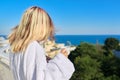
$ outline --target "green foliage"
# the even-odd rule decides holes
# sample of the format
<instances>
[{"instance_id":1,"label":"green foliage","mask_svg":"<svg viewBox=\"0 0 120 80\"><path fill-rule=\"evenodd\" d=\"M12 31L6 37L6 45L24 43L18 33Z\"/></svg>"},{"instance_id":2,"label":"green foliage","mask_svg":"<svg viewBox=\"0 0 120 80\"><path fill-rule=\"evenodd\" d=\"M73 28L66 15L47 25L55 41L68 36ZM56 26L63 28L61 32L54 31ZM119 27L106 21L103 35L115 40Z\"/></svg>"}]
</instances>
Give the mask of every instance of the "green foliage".
<instances>
[{"instance_id":1,"label":"green foliage","mask_svg":"<svg viewBox=\"0 0 120 80\"><path fill-rule=\"evenodd\" d=\"M106 39L104 45L105 43L106 51L107 49L110 50L117 49L117 48L119 45L119 40L115 38L108 38Z\"/></svg>"},{"instance_id":2,"label":"green foliage","mask_svg":"<svg viewBox=\"0 0 120 80\"><path fill-rule=\"evenodd\" d=\"M77 47L74 51L73 50L69 56L70 60L74 63L76 71L74 73L71 79L69 80L120 80L120 59L116 58L113 54L111 49L110 51L106 50L108 49L102 48L104 46L99 46L99 49L98 46L87 43L82 43L78 46ZM105 55L107 54L111 54L113 55ZM113 47L112 48L113 50Z\"/></svg>"},{"instance_id":3,"label":"green foliage","mask_svg":"<svg viewBox=\"0 0 120 80\"><path fill-rule=\"evenodd\" d=\"M81 44L78 51L80 51L80 55L83 56L90 55L88 56L94 57L95 53L96 53L96 49L95 49L94 45L86 43L81 43Z\"/></svg>"},{"instance_id":4,"label":"green foliage","mask_svg":"<svg viewBox=\"0 0 120 80\"><path fill-rule=\"evenodd\" d=\"M79 57L83 57L87 55L88 55L93 58L97 57L96 54L97 56L97 51L95 46L91 44L87 43L82 43L78 46L77 47L74 51L72 51L69 57L72 62L73 62L76 57L81 56Z\"/></svg>"},{"instance_id":5,"label":"green foliage","mask_svg":"<svg viewBox=\"0 0 120 80\"><path fill-rule=\"evenodd\" d=\"M79 74L78 78L76 74L76 78L72 80L83 80L87 79L85 80L96 79L100 79L98 78L104 75L101 73L99 67L100 69L100 63L93 59L88 55L84 57L79 58L81 57L76 57L75 62L74 61L76 68L76 73L80 73Z\"/></svg>"},{"instance_id":6,"label":"green foliage","mask_svg":"<svg viewBox=\"0 0 120 80\"><path fill-rule=\"evenodd\" d=\"M120 51L120 46L118 46L116 50L119 51Z\"/></svg>"},{"instance_id":7,"label":"green foliage","mask_svg":"<svg viewBox=\"0 0 120 80\"><path fill-rule=\"evenodd\" d=\"M103 72L105 77L106 76L107 77L115 75L120 77L120 72L118 71L120 68L120 59L119 59L114 56L110 56L108 57L109 56L105 57L102 61L101 69Z\"/></svg>"}]
</instances>

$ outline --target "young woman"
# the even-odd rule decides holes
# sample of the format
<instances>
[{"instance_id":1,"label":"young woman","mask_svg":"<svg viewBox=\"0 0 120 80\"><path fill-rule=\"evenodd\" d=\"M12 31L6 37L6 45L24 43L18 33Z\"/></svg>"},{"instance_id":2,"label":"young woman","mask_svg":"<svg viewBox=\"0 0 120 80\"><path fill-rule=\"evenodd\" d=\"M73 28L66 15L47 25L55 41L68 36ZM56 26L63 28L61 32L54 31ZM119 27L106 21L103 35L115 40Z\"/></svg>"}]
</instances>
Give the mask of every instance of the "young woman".
<instances>
[{"instance_id":1,"label":"young woman","mask_svg":"<svg viewBox=\"0 0 120 80\"><path fill-rule=\"evenodd\" d=\"M13 73L13 75L15 80L69 80L72 75L74 71L74 67L72 63L67 57L68 57L68 53L66 49L62 49L56 56L47 63L44 49L41 45L43 43L48 39L52 40L54 35L54 27L51 19L49 15L42 9L36 6L35 6L26 10L22 17L22 19L19 25L13 29L13 32L9 35L10 49L11 47L10 60L11 69ZM40 42L41 44L39 44Z\"/></svg>"}]
</instances>

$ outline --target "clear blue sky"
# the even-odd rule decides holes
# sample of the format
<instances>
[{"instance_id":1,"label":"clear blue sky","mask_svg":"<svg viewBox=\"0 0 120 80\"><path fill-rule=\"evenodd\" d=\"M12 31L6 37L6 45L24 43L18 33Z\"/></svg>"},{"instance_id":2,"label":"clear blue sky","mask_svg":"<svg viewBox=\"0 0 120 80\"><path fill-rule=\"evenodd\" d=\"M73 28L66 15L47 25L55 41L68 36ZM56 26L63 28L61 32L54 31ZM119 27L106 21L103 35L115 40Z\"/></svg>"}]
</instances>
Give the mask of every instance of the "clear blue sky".
<instances>
[{"instance_id":1,"label":"clear blue sky","mask_svg":"<svg viewBox=\"0 0 120 80\"><path fill-rule=\"evenodd\" d=\"M120 32L120 0L0 0L0 35L3 34L9 34L11 29L12 28L16 25L19 24L21 17L24 12L28 7L36 5L43 8L44 9L48 12L52 19L56 28L56 34L74 34L72 35L79 34L118 34L119 36Z\"/></svg>"}]
</instances>

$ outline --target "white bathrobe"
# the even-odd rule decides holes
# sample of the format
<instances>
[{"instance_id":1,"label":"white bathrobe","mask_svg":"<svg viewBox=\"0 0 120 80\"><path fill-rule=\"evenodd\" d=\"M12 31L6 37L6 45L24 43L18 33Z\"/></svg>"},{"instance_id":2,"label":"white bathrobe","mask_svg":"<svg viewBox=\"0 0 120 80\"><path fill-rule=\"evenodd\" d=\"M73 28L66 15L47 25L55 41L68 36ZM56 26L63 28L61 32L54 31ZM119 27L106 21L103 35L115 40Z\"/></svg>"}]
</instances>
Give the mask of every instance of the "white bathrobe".
<instances>
[{"instance_id":1,"label":"white bathrobe","mask_svg":"<svg viewBox=\"0 0 120 80\"><path fill-rule=\"evenodd\" d=\"M45 52L43 48L37 41L34 41L30 43L27 48L25 52L26 53L21 52L13 54L14 53L10 53L10 61L11 69L13 73L14 79L17 80L69 80L71 77L74 71L75 70L72 62L62 54L60 53L59 53L52 59L47 63L45 55Z\"/></svg>"}]
</instances>

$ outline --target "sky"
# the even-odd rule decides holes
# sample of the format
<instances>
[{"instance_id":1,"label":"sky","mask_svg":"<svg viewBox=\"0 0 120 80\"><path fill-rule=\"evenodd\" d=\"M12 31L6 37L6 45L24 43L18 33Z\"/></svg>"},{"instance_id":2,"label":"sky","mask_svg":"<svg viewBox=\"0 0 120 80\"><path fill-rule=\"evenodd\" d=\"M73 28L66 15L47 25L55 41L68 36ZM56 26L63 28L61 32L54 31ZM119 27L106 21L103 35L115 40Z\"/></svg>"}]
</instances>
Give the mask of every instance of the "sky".
<instances>
[{"instance_id":1,"label":"sky","mask_svg":"<svg viewBox=\"0 0 120 80\"><path fill-rule=\"evenodd\" d=\"M0 35L8 35L11 31L12 28L19 24L21 17L25 10L32 6L38 6L44 9L49 14L52 19L56 29L56 34L59 35L98 35L104 35L109 34L116 35L120 35L120 0L0 0Z\"/></svg>"}]
</instances>

